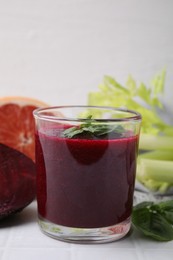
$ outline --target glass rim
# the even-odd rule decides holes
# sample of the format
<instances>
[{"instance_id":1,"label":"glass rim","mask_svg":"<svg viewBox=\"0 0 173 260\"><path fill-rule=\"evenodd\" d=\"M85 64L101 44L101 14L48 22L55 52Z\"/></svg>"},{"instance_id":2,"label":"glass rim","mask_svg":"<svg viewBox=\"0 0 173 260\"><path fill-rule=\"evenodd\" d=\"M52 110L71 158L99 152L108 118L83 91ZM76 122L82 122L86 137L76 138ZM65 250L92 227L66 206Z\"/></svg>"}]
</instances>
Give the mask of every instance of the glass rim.
<instances>
[{"instance_id":1,"label":"glass rim","mask_svg":"<svg viewBox=\"0 0 173 260\"><path fill-rule=\"evenodd\" d=\"M64 109L69 108L67 109L82 108L87 108L98 109L115 111L127 113L131 114L133 115L121 118L106 118L102 119L100 118L96 118L90 119L91 121L104 122L115 122L132 121L130 120L138 121L142 120L142 117L140 113L134 110L123 108L114 107L108 106L99 106L81 105L66 105L62 106L51 106L38 108L33 111L33 116L37 119L48 120L48 121L52 120L57 121L55 120L62 121L73 121L78 122L82 121L84 122L88 120L87 118L83 118L69 117L64 118L61 116L53 115L53 116L39 113L45 111L45 112L57 109L57 110Z\"/></svg>"}]
</instances>

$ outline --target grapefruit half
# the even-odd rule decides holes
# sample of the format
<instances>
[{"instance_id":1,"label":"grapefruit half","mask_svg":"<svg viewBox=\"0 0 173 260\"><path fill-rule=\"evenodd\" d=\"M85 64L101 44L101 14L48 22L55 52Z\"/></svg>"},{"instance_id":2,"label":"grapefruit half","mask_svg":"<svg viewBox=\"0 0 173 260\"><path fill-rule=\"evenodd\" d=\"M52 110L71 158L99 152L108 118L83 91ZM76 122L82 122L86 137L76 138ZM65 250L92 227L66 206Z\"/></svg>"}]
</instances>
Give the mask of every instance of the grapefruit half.
<instances>
[{"instance_id":1,"label":"grapefruit half","mask_svg":"<svg viewBox=\"0 0 173 260\"><path fill-rule=\"evenodd\" d=\"M35 161L35 136L34 138L35 132L35 124L33 116L33 110L39 107L44 107L49 105L39 100L31 98L18 96L9 96L7 97L0 97L0 143L4 144L23 153L34 161Z\"/></svg>"}]
</instances>

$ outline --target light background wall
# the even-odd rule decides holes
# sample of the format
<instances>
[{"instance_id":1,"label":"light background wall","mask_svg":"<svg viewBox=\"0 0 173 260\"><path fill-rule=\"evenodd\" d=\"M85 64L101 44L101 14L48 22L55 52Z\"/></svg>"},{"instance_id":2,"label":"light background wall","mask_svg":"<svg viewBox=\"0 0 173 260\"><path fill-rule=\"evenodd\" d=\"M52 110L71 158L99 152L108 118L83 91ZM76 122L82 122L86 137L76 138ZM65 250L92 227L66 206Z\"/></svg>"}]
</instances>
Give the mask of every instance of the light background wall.
<instances>
[{"instance_id":1,"label":"light background wall","mask_svg":"<svg viewBox=\"0 0 173 260\"><path fill-rule=\"evenodd\" d=\"M164 99L170 110L173 110L173 0L14 0L0 0L0 96L11 95L23 95L38 98L47 102L53 105L74 104L85 104L87 99L87 93L92 90L96 90L104 75L108 74L113 76L123 84L126 80L128 75L132 74L137 81L143 81L148 84L153 76L165 67L167 71L165 95Z\"/></svg>"}]
</instances>

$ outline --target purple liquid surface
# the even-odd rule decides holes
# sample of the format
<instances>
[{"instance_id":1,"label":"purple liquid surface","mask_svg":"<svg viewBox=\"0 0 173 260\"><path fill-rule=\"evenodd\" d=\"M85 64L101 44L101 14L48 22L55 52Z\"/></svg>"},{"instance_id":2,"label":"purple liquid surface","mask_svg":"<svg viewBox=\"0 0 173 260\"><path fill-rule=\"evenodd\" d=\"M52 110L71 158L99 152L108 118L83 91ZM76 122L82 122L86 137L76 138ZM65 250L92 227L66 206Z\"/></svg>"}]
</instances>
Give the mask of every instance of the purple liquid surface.
<instances>
[{"instance_id":1,"label":"purple liquid surface","mask_svg":"<svg viewBox=\"0 0 173 260\"><path fill-rule=\"evenodd\" d=\"M136 160L138 145L138 136L124 138L110 139L99 139L95 140L89 139L72 139L57 137L54 130L43 133L38 132L36 135L36 153L37 175L37 190L38 212L40 217L56 224L69 227L88 228L94 228L110 226L121 222L125 220L131 215L133 199L134 186L136 167Z\"/></svg>"}]
</instances>

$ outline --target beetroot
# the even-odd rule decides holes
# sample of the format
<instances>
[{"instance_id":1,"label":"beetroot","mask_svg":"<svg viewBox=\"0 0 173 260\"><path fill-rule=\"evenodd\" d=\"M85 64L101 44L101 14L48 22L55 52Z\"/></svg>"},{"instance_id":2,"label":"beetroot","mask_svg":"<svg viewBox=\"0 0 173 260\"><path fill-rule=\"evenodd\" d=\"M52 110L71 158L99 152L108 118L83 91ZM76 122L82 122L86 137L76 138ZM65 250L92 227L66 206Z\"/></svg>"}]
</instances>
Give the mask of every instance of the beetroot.
<instances>
[{"instance_id":1,"label":"beetroot","mask_svg":"<svg viewBox=\"0 0 173 260\"><path fill-rule=\"evenodd\" d=\"M33 201L35 197L36 191L36 174L35 163L28 157L22 153L16 150L5 145L0 143L0 219L4 218L20 211Z\"/></svg>"}]
</instances>

